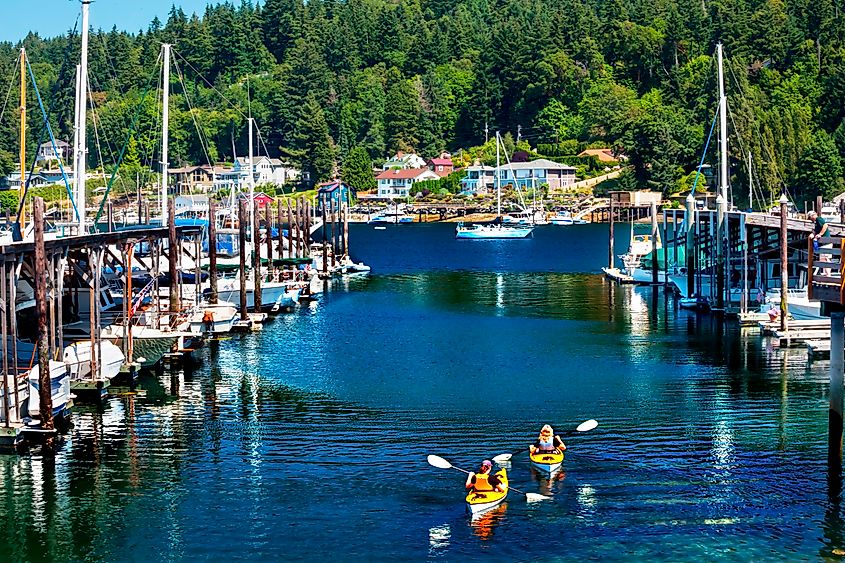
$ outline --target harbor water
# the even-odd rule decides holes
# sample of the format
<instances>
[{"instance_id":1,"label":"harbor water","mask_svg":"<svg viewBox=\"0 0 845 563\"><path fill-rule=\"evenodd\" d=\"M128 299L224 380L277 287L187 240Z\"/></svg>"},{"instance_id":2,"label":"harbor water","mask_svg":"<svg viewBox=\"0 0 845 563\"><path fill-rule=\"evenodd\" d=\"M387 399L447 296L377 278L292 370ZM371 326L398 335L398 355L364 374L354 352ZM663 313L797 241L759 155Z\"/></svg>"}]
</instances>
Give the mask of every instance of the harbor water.
<instances>
[{"instance_id":1,"label":"harbor water","mask_svg":"<svg viewBox=\"0 0 845 563\"><path fill-rule=\"evenodd\" d=\"M709 316L678 309L673 297L658 289L613 285L596 273L607 262L607 225L542 227L528 240L454 240L454 224L350 226L351 255L372 266L372 275L336 281L317 303L274 319L259 332L210 343L195 370L142 377L140 393L111 396L101 408L77 407L73 427L53 458L35 451L0 457L2 543L0 561L419 560L472 561L598 560L687 561L810 560L845 555L838 478L827 470L827 361L808 364L804 350L774 350L759 336ZM504 505L474 520L465 513L463 473L428 466L426 455L438 454L460 468L475 469L483 459L525 447L546 422L562 433L593 417L600 425L593 431L568 437L564 471L549 480L530 468L524 454L516 454L508 467L512 487L549 495L551 500L530 503L513 491ZM624 251L627 235L624 231L615 246Z\"/></svg>"}]
</instances>

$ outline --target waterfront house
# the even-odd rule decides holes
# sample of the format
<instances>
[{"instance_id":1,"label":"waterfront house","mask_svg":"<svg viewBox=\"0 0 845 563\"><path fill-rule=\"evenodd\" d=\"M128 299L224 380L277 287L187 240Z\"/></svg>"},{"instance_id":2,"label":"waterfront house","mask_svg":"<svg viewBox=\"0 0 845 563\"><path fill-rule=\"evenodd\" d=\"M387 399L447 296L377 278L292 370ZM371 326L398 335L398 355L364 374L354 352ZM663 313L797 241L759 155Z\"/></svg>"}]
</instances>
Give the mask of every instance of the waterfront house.
<instances>
[{"instance_id":1,"label":"waterfront house","mask_svg":"<svg viewBox=\"0 0 845 563\"><path fill-rule=\"evenodd\" d=\"M494 189L494 180L495 168L491 166L474 165L466 168L466 176L461 180L462 192L468 194L485 194Z\"/></svg>"},{"instance_id":2,"label":"waterfront house","mask_svg":"<svg viewBox=\"0 0 845 563\"><path fill-rule=\"evenodd\" d=\"M177 216L182 215L192 217L208 217L209 208L209 199L208 195L196 194L180 195L174 198L175 212Z\"/></svg>"},{"instance_id":3,"label":"waterfront house","mask_svg":"<svg viewBox=\"0 0 845 563\"><path fill-rule=\"evenodd\" d=\"M383 165L382 170L399 169L407 170L408 169L420 169L426 167L426 161L422 158L414 153L405 153L400 151L388 159Z\"/></svg>"},{"instance_id":4,"label":"waterfront house","mask_svg":"<svg viewBox=\"0 0 845 563\"><path fill-rule=\"evenodd\" d=\"M283 162L279 159L265 156L254 157L254 180L256 185L267 184L271 184L280 187L290 182L295 180L299 177L300 171L290 165ZM249 167L249 159L245 157L238 157L233 165L233 172L238 173L239 178L244 185L248 183Z\"/></svg>"},{"instance_id":5,"label":"waterfront house","mask_svg":"<svg viewBox=\"0 0 845 563\"><path fill-rule=\"evenodd\" d=\"M322 205L322 201L344 202L348 205L351 204L351 194L350 187L344 182L336 180L331 181L318 184L318 196Z\"/></svg>"},{"instance_id":6,"label":"waterfront house","mask_svg":"<svg viewBox=\"0 0 845 563\"><path fill-rule=\"evenodd\" d=\"M497 175L501 180L502 186L515 185L523 189L548 185L549 189L553 190L565 188L576 182L576 168L571 166L554 162L547 159L538 159L533 161L511 163L498 168Z\"/></svg>"},{"instance_id":7,"label":"waterfront house","mask_svg":"<svg viewBox=\"0 0 845 563\"><path fill-rule=\"evenodd\" d=\"M454 171L454 166L450 156L444 156L442 153L441 156L436 158L432 158L427 161L427 168L439 175L437 176L443 177L447 176Z\"/></svg>"},{"instance_id":8,"label":"waterfront house","mask_svg":"<svg viewBox=\"0 0 845 563\"><path fill-rule=\"evenodd\" d=\"M417 182L425 180L437 180L441 177L436 173L426 168L422 169L397 169L387 170L383 172L376 177L378 185L378 197L387 199L404 198L409 196L411 187Z\"/></svg>"},{"instance_id":9,"label":"waterfront house","mask_svg":"<svg viewBox=\"0 0 845 563\"><path fill-rule=\"evenodd\" d=\"M36 157L36 162L47 162L57 160L67 161L71 154L71 146L66 141L60 140L55 140L55 150L52 142L48 141L41 144L38 149Z\"/></svg>"},{"instance_id":10,"label":"waterfront house","mask_svg":"<svg viewBox=\"0 0 845 563\"><path fill-rule=\"evenodd\" d=\"M197 166L188 166L168 169L171 184L176 186L176 194L202 193L206 193L214 187L215 181L215 172L214 167L206 165L199 165Z\"/></svg>"}]
</instances>

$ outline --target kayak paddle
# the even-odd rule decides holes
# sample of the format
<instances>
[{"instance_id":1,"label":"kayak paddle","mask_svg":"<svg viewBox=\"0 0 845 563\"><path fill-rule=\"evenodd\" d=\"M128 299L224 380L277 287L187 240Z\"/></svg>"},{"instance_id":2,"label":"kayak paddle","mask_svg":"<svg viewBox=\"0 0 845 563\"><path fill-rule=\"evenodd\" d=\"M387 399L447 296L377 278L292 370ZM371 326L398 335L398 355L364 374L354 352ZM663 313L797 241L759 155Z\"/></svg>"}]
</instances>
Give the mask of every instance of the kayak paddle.
<instances>
[{"instance_id":1,"label":"kayak paddle","mask_svg":"<svg viewBox=\"0 0 845 563\"><path fill-rule=\"evenodd\" d=\"M569 430L562 433L565 436L569 436L574 434L577 432L586 432L598 427L598 422L592 418L580 424L573 430ZM500 463L511 460L512 456L527 450L527 447L523 447L511 453L500 454L492 458L493 462Z\"/></svg>"},{"instance_id":2,"label":"kayak paddle","mask_svg":"<svg viewBox=\"0 0 845 563\"><path fill-rule=\"evenodd\" d=\"M439 456L433 455L428 455L427 460L429 464L435 467L443 469L455 469L469 475L473 472L452 465L449 461ZM527 493L512 487L508 484L508 489L524 495L528 502L547 500L551 499L551 497L535 493Z\"/></svg>"}]
</instances>

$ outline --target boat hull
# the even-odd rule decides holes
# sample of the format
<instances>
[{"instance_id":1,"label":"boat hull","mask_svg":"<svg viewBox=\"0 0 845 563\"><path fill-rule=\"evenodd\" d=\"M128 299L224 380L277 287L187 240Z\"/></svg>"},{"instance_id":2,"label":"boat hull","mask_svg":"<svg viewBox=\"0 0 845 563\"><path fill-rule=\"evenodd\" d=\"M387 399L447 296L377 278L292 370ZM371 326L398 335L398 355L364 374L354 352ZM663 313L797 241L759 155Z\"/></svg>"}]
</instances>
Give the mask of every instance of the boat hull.
<instances>
[{"instance_id":1,"label":"boat hull","mask_svg":"<svg viewBox=\"0 0 845 563\"><path fill-rule=\"evenodd\" d=\"M524 239L530 237L533 232L533 228L476 225L471 227L467 227L459 226L456 231L456 239Z\"/></svg>"},{"instance_id":2,"label":"boat hull","mask_svg":"<svg viewBox=\"0 0 845 563\"><path fill-rule=\"evenodd\" d=\"M537 453L529 456L532 466L541 471L550 474L560 469L564 459L564 453L559 451L544 453Z\"/></svg>"},{"instance_id":3,"label":"boat hull","mask_svg":"<svg viewBox=\"0 0 845 563\"><path fill-rule=\"evenodd\" d=\"M505 469L501 469L496 474L501 480L504 485L504 492L494 491L470 491L466 496L466 503L468 512L472 514L478 514L487 511L500 505L507 497L509 490L507 474Z\"/></svg>"}]
</instances>

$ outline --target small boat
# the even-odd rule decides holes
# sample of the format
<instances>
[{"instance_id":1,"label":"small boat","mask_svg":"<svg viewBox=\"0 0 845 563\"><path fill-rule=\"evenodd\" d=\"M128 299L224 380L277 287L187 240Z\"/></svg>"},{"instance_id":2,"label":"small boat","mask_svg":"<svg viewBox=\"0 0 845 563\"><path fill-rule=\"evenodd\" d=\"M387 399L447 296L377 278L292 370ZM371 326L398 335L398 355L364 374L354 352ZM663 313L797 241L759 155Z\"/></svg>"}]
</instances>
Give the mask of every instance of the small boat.
<instances>
[{"instance_id":1,"label":"small boat","mask_svg":"<svg viewBox=\"0 0 845 563\"><path fill-rule=\"evenodd\" d=\"M575 224L575 220L573 219L572 214L568 211L560 211L553 215L550 219L550 223L554 225L558 225L567 226Z\"/></svg>"},{"instance_id":2,"label":"small boat","mask_svg":"<svg viewBox=\"0 0 845 563\"><path fill-rule=\"evenodd\" d=\"M71 378L68 367L65 363L51 360L49 361L52 407L52 417L64 417L73 405L70 383ZM29 394L27 409L27 414L32 418L40 418L40 398L39 391L40 387L39 380L40 367L37 362L27 375Z\"/></svg>"},{"instance_id":3,"label":"small boat","mask_svg":"<svg viewBox=\"0 0 845 563\"><path fill-rule=\"evenodd\" d=\"M225 334L231 332L235 322L239 318L238 311L233 303L219 301L215 304L204 303L190 312L188 330L194 334L204 334L208 332L215 335ZM211 319L212 323L204 322L209 316Z\"/></svg>"},{"instance_id":4,"label":"small boat","mask_svg":"<svg viewBox=\"0 0 845 563\"><path fill-rule=\"evenodd\" d=\"M678 299L679 307L686 309L700 311L704 311L709 310L710 306L709 299L702 297L685 297Z\"/></svg>"},{"instance_id":5,"label":"small boat","mask_svg":"<svg viewBox=\"0 0 845 563\"><path fill-rule=\"evenodd\" d=\"M533 231L533 227L524 227L508 226L500 224L474 224L466 226L462 223L458 223L456 230L456 238L461 239L524 239L530 237Z\"/></svg>"},{"instance_id":6,"label":"small boat","mask_svg":"<svg viewBox=\"0 0 845 563\"><path fill-rule=\"evenodd\" d=\"M554 452L540 452L530 455L531 464L536 468L542 471L550 474L558 470L562 465L564 458L564 453L556 449Z\"/></svg>"},{"instance_id":7,"label":"small boat","mask_svg":"<svg viewBox=\"0 0 845 563\"><path fill-rule=\"evenodd\" d=\"M501 481L504 486L504 492L494 491L496 490L486 491L468 491L466 498L467 510L474 515L491 509L499 505L506 499L509 489L506 469L503 468L496 472Z\"/></svg>"},{"instance_id":8,"label":"small boat","mask_svg":"<svg viewBox=\"0 0 845 563\"><path fill-rule=\"evenodd\" d=\"M376 226L375 225L374 230L386 230L386 227L384 226Z\"/></svg>"}]
</instances>

